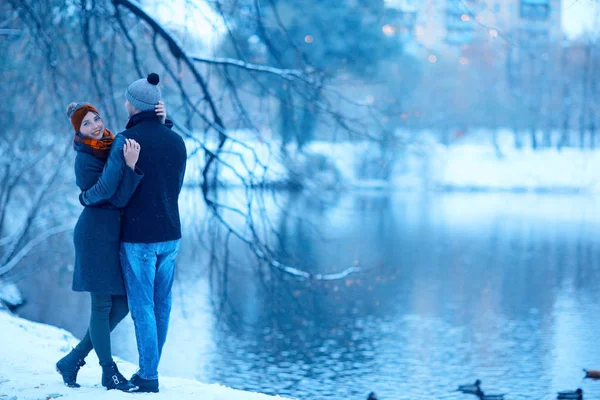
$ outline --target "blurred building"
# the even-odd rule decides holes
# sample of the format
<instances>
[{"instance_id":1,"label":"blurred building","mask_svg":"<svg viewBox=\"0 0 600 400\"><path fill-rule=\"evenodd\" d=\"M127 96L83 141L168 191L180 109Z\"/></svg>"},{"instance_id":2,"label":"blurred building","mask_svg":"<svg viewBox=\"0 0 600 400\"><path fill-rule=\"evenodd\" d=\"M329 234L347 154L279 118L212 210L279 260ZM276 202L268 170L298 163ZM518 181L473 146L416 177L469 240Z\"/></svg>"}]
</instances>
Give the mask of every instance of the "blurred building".
<instances>
[{"instance_id":1,"label":"blurred building","mask_svg":"<svg viewBox=\"0 0 600 400\"><path fill-rule=\"evenodd\" d=\"M437 53L447 48L463 48L467 46L482 46L500 40L520 47L531 48L542 46L547 43L562 40L561 11L561 0L385 0L389 7L396 10L397 14L395 21L394 31L409 48L416 45Z\"/></svg>"}]
</instances>

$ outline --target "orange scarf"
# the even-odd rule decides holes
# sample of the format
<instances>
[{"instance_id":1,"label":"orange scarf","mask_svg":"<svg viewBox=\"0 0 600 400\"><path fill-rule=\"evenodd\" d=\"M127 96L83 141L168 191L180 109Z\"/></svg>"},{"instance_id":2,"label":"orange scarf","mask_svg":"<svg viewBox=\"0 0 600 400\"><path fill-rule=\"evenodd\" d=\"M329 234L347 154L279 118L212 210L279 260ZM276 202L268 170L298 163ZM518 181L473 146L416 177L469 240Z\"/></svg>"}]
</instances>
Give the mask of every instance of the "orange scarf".
<instances>
[{"instance_id":1,"label":"orange scarf","mask_svg":"<svg viewBox=\"0 0 600 400\"><path fill-rule=\"evenodd\" d=\"M112 144L114 140L114 136L111 131L105 128L103 135L101 139L93 139L87 138L78 133L75 135L73 140L74 144L74 149L77 151L82 151L87 152L105 161L107 160Z\"/></svg>"}]
</instances>

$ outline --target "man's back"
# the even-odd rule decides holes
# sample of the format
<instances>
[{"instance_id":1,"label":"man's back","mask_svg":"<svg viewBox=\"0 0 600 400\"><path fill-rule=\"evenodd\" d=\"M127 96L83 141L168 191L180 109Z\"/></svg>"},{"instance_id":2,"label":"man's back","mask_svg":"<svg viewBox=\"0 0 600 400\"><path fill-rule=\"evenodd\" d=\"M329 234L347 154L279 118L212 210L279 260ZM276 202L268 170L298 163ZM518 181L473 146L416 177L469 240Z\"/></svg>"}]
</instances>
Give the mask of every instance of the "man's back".
<instances>
[{"instance_id":1,"label":"man's back","mask_svg":"<svg viewBox=\"0 0 600 400\"><path fill-rule=\"evenodd\" d=\"M122 242L141 243L149 243L164 242L181 238L181 228L179 215L178 200L184 176L187 156L185 145L181 137L160 122L154 111L146 111L135 115L131 118L126 130L122 134L127 138L136 140L141 146L141 150L137 166L145 175L125 209L122 221L121 238Z\"/></svg>"}]
</instances>

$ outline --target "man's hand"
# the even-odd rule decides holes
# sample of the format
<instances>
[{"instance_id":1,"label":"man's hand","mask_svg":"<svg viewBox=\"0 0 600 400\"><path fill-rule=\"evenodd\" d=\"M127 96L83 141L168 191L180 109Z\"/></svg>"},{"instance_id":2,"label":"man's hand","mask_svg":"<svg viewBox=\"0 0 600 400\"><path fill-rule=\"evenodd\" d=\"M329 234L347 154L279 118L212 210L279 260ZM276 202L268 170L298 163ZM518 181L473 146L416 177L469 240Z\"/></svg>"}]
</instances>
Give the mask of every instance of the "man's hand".
<instances>
[{"instance_id":1,"label":"man's hand","mask_svg":"<svg viewBox=\"0 0 600 400\"><path fill-rule=\"evenodd\" d=\"M155 107L155 111L159 118L161 123L164 124L166 120L167 116L166 108L165 107L163 102L161 101L159 101L157 105Z\"/></svg>"},{"instance_id":2,"label":"man's hand","mask_svg":"<svg viewBox=\"0 0 600 400\"><path fill-rule=\"evenodd\" d=\"M131 139L126 139L126 142L123 147L124 158L127 165L129 167L133 170L135 170L135 167L138 160L141 147L135 140Z\"/></svg>"}]
</instances>

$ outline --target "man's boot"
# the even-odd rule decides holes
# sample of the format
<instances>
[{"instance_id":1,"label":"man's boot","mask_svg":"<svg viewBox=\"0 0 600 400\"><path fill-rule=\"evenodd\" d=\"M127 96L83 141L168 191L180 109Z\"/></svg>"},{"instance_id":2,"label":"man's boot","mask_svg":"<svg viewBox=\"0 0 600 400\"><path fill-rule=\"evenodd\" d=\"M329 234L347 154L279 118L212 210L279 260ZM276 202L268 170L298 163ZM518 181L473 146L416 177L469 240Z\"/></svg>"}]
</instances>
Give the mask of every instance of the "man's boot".
<instances>
[{"instance_id":1,"label":"man's boot","mask_svg":"<svg viewBox=\"0 0 600 400\"><path fill-rule=\"evenodd\" d=\"M139 388L135 392L152 393L159 393L159 383L158 379L145 379L139 376L136 372L131 378L131 382Z\"/></svg>"}]
</instances>

